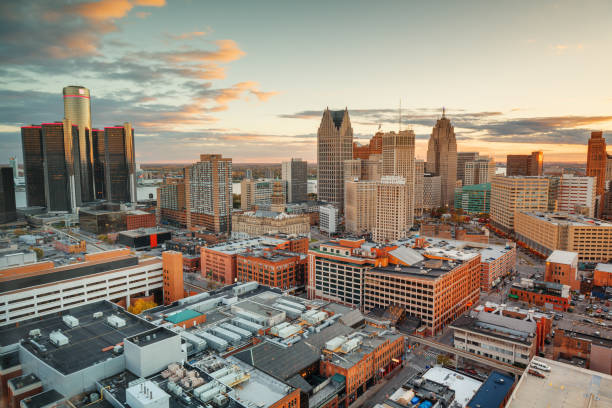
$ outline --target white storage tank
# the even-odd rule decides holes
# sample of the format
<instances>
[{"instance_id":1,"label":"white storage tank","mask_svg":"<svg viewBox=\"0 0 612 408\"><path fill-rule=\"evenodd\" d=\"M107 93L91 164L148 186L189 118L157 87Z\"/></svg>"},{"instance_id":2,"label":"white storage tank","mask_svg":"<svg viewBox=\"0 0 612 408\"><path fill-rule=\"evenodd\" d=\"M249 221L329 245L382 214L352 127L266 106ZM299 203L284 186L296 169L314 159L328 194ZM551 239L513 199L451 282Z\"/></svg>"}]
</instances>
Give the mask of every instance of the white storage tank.
<instances>
[{"instance_id":1,"label":"white storage tank","mask_svg":"<svg viewBox=\"0 0 612 408\"><path fill-rule=\"evenodd\" d=\"M79 320L73 316L69 315L64 315L62 318L63 322L69 327L73 328L78 326L79 324Z\"/></svg>"},{"instance_id":2,"label":"white storage tank","mask_svg":"<svg viewBox=\"0 0 612 408\"><path fill-rule=\"evenodd\" d=\"M337 349L342 346L342 344L346 342L347 341L346 337L342 336L338 336L330 340L325 343L325 348L328 350L333 351Z\"/></svg>"}]
</instances>

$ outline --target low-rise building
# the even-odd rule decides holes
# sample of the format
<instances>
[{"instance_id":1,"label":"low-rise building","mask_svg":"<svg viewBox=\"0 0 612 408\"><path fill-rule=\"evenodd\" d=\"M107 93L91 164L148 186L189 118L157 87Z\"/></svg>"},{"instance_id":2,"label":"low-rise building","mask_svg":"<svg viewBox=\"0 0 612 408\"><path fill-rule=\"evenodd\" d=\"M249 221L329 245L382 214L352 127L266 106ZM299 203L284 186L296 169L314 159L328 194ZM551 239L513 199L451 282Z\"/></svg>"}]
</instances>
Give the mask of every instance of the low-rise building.
<instances>
[{"instance_id":1,"label":"low-rise building","mask_svg":"<svg viewBox=\"0 0 612 408\"><path fill-rule=\"evenodd\" d=\"M236 259L237 265L237 278L239 282L247 282L254 281L267 286L280 288L284 290L304 285L304 278L307 267L307 255L276 250L257 249L239 254Z\"/></svg>"},{"instance_id":2,"label":"low-rise building","mask_svg":"<svg viewBox=\"0 0 612 408\"><path fill-rule=\"evenodd\" d=\"M609 391L612 387L612 376L541 357L535 357L534 361L549 368L549 371L543 372L535 370L526 370L518 382L505 408L543 407L547 406L561 408L588 407L595 408L612 407L612 395ZM533 371L540 374L534 376Z\"/></svg>"},{"instance_id":3,"label":"low-rise building","mask_svg":"<svg viewBox=\"0 0 612 408\"><path fill-rule=\"evenodd\" d=\"M605 327L587 323L564 320L560 320L556 328L553 340L553 358L556 360L562 359L573 363L578 362L582 364L586 368L606 374L612 374L612 330Z\"/></svg>"},{"instance_id":4,"label":"low-rise building","mask_svg":"<svg viewBox=\"0 0 612 408\"><path fill-rule=\"evenodd\" d=\"M598 263L594 269L593 282L593 286L605 287L612 286L612 264L608 263L609 264Z\"/></svg>"},{"instance_id":5,"label":"low-rise building","mask_svg":"<svg viewBox=\"0 0 612 408\"><path fill-rule=\"evenodd\" d=\"M338 230L339 216L339 212L337 208L332 205L323 205L319 207L319 225L320 231L330 234L335 234Z\"/></svg>"},{"instance_id":6,"label":"low-rise building","mask_svg":"<svg viewBox=\"0 0 612 408\"><path fill-rule=\"evenodd\" d=\"M118 204L107 203L79 209L79 226L81 230L96 234L104 234L141 228L151 228L156 226L156 219L155 214L139 210L130 209Z\"/></svg>"},{"instance_id":7,"label":"low-rise building","mask_svg":"<svg viewBox=\"0 0 612 408\"><path fill-rule=\"evenodd\" d=\"M514 378L496 371L492 371L486 380L466 405L466 408L504 408L510 396L515 384Z\"/></svg>"},{"instance_id":8,"label":"low-rise building","mask_svg":"<svg viewBox=\"0 0 612 408\"><path fill-rule=\"evenodd\" d=\"M533 305L552 309L558 311L566 311L569 309L571 300L570 287L560 283L541 281L536 281L529 279L522 279L520 283L513 284L509 291L508 297L520 301Z\"/></svg>"},{"instance_id":9,"label":"low-rise building","mask_svg":"<svg viewBox=\"0 0 612 408\"><path fill-rule=\"evenodd\" d=\"M608 262L612 257L612 223L599 219L590 218L578 215L571 215L564 213L518 211L516 215L516 232L517 240L522 244L544 256L548 256L555 250L569 251L578 253L580 262Z\"/></svg>"},{"instance_id":10,"label":"low-rise building","mask_svg":"<svg viewBox=\"0 0 612 408\"><path fill-rule=\"evenodd\" d=\"M128 246L132 248L154 248L173 238L170 230L157 227L153 228L145 228L128 231L123 231L118 234L117 241L120 244Z\"/></svg>"},{"instance_id":11,"label":"low-rise building","mask_svg":"<svg viewBox=\"0 0 612 408\"><path fill-rule=\"evenodd\" d=\"M273 234L282 233L292 235L309 235L310 231L310 218L305 214L290 214L271 211L258 211L253 211L242 213L237 213L232 215L232 238L243 238L256 237L267 234Z\"/></svg>"},{"instance_id":12,"label":"low-rise building","mask_svg":"<svg viewBox=\"0 0 612 408\"><path fill-rule=\"evenodd\" d=\"M572 290L579 291L580 289L580 282L578 278L578 254L573 252L554 250L546 260L546 266L544 280L548 282L553 282L569 286Z\"/></svg>"},{"instance_id":13,"label":"low-rise building","mask_svg":"<svg viewBox=\"0 0 612 408\"><path fill-rule=\"evenodd\" d=\"M538 348L536 336L537 324L536 320L523 320L483 311L479 311L462 316L451 324L453 331L453 344L455 348L479 355L498 360L505 363L526 366L537 352Z\"/></svg>"}]
</instances>

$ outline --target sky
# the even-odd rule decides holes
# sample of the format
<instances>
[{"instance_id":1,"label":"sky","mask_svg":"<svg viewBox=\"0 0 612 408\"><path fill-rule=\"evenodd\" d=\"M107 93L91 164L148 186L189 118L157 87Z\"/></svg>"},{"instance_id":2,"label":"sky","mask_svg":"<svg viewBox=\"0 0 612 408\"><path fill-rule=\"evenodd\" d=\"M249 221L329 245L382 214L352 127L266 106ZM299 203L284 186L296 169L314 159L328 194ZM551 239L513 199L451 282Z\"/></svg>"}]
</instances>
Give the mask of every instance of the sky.
<instances>
[{"instance_id":1,"label":"sky","mask_svg":"<svg viewBox=\"0 0 612 408\"><path fill-rule=\"evenodd\" d=\"M348 109L356 140L364 144L380 127L384 131L398 130L400 103L403 127L416 131L416 157L425 158L428 138L443 106L455 128L459 151L480 151L504 163L506 154L543 150L545 161L584 162L590 130L602 130L612 145L612 1L595 1L487 1L267 1L125 0L3 0L0 4L0 164L15 154L21 158L20 126L63 119L62 87L77 84L90 88L94 128L131 122L135 130L137 162L146 163L193 162L203 153L220 153L238 162L278 162L294 157L316 161L316 133L324 109Z\"/></svg>"}]
</instances>

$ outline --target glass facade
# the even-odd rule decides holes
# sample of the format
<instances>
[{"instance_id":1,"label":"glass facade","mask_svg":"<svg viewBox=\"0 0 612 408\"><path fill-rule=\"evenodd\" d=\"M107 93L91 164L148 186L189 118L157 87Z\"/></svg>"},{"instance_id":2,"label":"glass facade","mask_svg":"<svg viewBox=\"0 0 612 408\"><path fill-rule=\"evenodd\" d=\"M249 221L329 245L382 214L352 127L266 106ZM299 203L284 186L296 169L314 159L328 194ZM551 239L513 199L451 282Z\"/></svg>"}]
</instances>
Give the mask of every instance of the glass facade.
<instances>
[{"instance_id":1,"label":"glass facade","mask_svg":"<svg viewBox=\"0 0 612 408\"><path fill-rule=\"evenodd\" d=\"M43 159L42 140L42 131L41 126L27 126L21 128L24 174L26 189L26 197L27 205L31 207L35 206L46 207Z\"/></svg>"}]
</instances>

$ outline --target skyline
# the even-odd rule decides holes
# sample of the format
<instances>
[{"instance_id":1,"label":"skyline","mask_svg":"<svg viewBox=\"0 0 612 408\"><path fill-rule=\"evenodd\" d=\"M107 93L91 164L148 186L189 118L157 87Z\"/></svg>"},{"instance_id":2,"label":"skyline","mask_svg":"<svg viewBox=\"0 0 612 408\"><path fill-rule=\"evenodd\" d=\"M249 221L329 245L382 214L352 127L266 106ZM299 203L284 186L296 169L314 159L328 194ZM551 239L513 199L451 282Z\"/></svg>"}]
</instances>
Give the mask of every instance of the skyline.
<instances>
[{"instance_id":1,"label":"skyline","mask_svg":"<svg viewBox=\"0 0 612 408\"><path fill-rule=\"evenodd\" d=\"M398 130L398 107L401 98L403 127L416 131L416 158L425 158L427 140L443 106L456 131L459 151L480 151L504 162L506 153L523 154L543 149L545 162L585 162L588 139L592 130L603 130L609 144L612 125L612 83L605 80L612 57L603 52L612 42L612 33L605 28L612 4L597 0L584 5L571 2L509 2L494 4L476 1L438 5L386 1L374 8L363 2L337 2L326 5L240 2L232 8L221 2L204 3L156 0L107 0L75 3L58 0L43 3L9 1L0 5L1 71L0 162L7 162L10 155L21 157L19 126L63 119L62 87L79 84L91 90L94 128L129 122L134 124L138 163L176 163L196 161L200 154L219 153L239 163L280 162L293 155L314 163L316 154L316 131L325 108L348 109L357 142L366 143L381 123L383 131ZM277 146L291 146L290 152Z\"/></svg>"}]
</instances>

